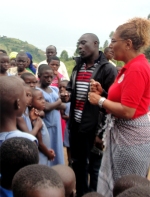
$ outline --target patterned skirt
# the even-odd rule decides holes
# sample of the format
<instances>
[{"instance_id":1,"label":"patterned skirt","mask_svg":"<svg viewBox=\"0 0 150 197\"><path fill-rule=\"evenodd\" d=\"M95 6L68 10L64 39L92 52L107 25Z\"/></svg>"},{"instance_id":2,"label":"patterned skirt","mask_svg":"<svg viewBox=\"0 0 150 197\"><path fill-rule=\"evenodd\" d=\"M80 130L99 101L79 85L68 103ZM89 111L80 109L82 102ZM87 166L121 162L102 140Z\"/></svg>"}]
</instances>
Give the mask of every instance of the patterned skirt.
<instances>
[{"instance_id":1,"label":"patterned skirt","mask_svg":"<svg viewBox=\"0 0 150 197\"><path fill-rule=\"evenodd\" d=\"M115 118L110 115L111 114L107 115L106 123L104 127L105 131L103 139L105 148L101 166L99 173L97 192L107 197L113 197L113 193L112 193L115 181L119 178L126 175L132 174L136 174L145 177L147 176L148 171L150 163L150 113L132 120L127 120Z\"/></svg>"}]
</instances>

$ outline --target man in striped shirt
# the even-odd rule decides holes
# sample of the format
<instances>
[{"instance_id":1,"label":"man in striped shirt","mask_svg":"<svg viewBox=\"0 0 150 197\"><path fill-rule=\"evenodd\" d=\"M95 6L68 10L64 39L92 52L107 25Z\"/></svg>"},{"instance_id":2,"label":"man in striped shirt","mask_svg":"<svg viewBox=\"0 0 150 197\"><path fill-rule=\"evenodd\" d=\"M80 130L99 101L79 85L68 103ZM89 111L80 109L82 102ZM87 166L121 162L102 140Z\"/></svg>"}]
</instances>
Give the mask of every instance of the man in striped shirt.
<instances>
[{"instance_id":1,"label":"man in striped shirt","mask_svg":"<svg viewBox=\"0 0 150 197\"><path fill-rule=\"evenodd\" d=\"M90 191L96 191L97 185L98 171L100 166L101 160L101 155L92 155L91 151L94 145L95 138L97 139L96 134L99 123L99 114L100 108L97 106L91 105L88 99L88 94L90 82L90 79L93 79L99 82L103 88L102 96L107 97L107 91L110 86L114 81L117 74L117 70L113 65L109 63L103 53L99 49L99 41L98 37L94 34L90 33L85 33L87 34L82 35L78 41L78 48L80 56L79 58L75 58L76 60L76 65L73 70L70 81L68 84L67 89L70 93L71 97L70 99L71 103L70 114L70 121L69 125L70 133L70 140L71 156L73 161L72 166L76 176L76 193L77 197L80 197L86 193ZM88 184L88 171L90 174L90 184ZM105 114L105 111L101 111L101 112ZM90 173L88 170L90 167ZM100 142L102 141L98 138Z\"/></svg>"}]
</instances>

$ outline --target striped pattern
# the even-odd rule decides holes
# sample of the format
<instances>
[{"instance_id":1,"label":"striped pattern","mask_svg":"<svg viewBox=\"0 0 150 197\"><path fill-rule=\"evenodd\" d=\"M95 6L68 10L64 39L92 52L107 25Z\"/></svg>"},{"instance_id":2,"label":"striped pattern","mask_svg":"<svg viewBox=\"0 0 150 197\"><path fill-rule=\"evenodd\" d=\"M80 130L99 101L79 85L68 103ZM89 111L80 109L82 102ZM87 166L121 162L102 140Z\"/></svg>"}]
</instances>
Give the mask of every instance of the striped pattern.
<instances>
[{"instance_id":1,"label":"striped pattern","mask_svg":"<svg viewBox=\"0 0 150 197\"><path fill-rule=\"evenodd\" d=\"M96 65L95 64L91 67L87 69L86 68L86 64L83 64L80 70L77 75L76 82L76 102L74 112L74 118L76 122L81 123L82 114L84 106L87 96L89 85L89 84L91 77Z\"/></svg>"}]
</instances>

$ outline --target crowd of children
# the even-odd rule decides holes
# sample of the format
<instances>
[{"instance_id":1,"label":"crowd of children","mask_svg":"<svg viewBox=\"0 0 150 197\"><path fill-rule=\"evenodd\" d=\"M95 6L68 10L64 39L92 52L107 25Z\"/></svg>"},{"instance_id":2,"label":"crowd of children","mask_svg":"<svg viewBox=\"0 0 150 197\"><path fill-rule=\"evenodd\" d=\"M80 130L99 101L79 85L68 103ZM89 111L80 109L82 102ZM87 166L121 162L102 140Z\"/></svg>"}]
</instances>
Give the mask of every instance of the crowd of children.
<instances>
[{"instance_id":1,"label":"crowd of children","mask_svg":"<svg viewBox=\"0 0 150 197\"><path fill-rule=\"evenodd\" d=\"M70 107L69 94L66 89L68 81L63 78L63 75L58 72L60 61L57 55L48 59L48 64L41 64L38 69L38 76L35 76L36 71L33 67L31 54L23 52L15 53L15 58L13 58L15 66L11 68L10 57L2 50L0 50L0 106L1 104L0 115L1 119L0 124L0 180L0 197L41 197L43 196L50 197L54 196L59 197L71 197L75 196L75 186L76 182L75 175L71 167L72 164L70 151L68 123ZM142 192L143 197L150 194L150 182L145 178L134 175L127 177L123 177L117 181L114 187L114 196L132 196L132 190L138 195L138 191ZM92 192L84 195L86 197L103 197L96 192ZM64 151L63 147L66 147L69 166L65 165L64 156ZM136 189L136 187L141 187L141 190ZM143 188L143 183L147 187Z\"/></svg>"}]
</instances>

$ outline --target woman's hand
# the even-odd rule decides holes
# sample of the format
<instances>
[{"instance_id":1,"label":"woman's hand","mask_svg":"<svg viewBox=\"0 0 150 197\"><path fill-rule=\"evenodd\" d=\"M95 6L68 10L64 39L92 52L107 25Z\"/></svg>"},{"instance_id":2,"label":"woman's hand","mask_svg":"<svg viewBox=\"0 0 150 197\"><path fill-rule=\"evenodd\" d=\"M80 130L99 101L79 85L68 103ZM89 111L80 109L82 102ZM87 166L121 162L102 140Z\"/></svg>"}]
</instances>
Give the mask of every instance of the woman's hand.
<instances>
[{"instance_id":1,"label":"woman's hand","mask_svg":"<svg viewBox=\"0 0 150 197\"><path fill-rule=\"evenodd\" d=\"M93 92L99 95L101 95L103 91L103 89L100 83L96 81L93 79L91 79L90 82L90 92Z\"/></svg>"},{"instance_id":2,"label":"woman's hand","mask_svg":"<svg viewBox=\"0 0 150 197\"><path fill-rule=\"evenodd\" d=\"M89 92L88 95L88 100L91 104L96 105L98 105L99 100L101 97L101 96L94 92Z\"/></svg>"}]
</instances>

